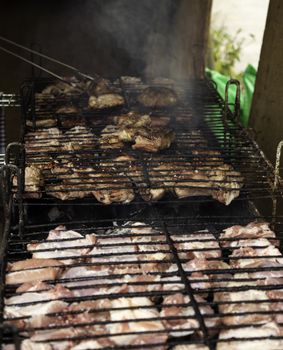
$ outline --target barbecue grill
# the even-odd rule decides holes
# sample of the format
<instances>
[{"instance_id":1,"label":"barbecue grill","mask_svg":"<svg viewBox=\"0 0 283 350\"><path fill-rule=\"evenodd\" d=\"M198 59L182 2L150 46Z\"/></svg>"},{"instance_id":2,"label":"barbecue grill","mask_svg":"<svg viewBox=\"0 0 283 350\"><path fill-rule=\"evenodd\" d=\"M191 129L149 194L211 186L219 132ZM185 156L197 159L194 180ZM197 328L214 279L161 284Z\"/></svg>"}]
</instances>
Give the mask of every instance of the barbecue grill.
<instances>
[{"instance_id":1,"label":"barbecue grill","mask_svg":"<svg viewBox=\"0 0 283 350\"><path fill-rule=\"evenodd\" d=\"M256 250L255 242L247 243L254 237L230 238L223 236L223 230L234 225L243 225L264 220L253 203L257 200L266 200L274 203L281 195L280 177L275 177L274 170L248 132L241 127L238 120L238 96L232 114L227 101L221 100L212 84L207 81L179 82L175 88L180 93L182 103L175 108L152 111L152 118L166 117L176 134L176 139L170 148L156 154L134 151L130 146L117 150L108 149L104 150L88 148L75 151L74 165L84 174L95 171L98 164L106 171L113 166L114 159L120 155L129 154L135 158L135 166L141 167L143 176L138 184L148 190L164 187L164 179L154 180L150 170L161 162L168 164L191 164L193 157L211 167L220 167L220 160L211 151L219 152L221 159L239 172L240 194L228 207L207 196L178 198L169 192L159 201L141 198L139 186L132 187L136 197L128 203L113 203L106 205L89 196L83 199L59 200L50 195L65 174L51 174L47 169L44 173L45 183L50 186L47 194L44 187L38 191L41 198L32 199L24 187L25 168L31 163L40 164L48 157L66 158L73 153L60 149L41 152L23 152L28 143L28 133L37 130L36 122L52 117L58 121L57 127L64 133L65 129L59 120L77 118L77 115L56 115L56 108L71 103L81 107L80 118L85 118L86 124L94 136L99 134L113 116L133 110L149 113L136 103L137 96L150 82L126 83L122 80L116 82L126 101L125 109L99 112L84 110L85 96L58 97L55 103L37 94L50 80L35 80L22 86L23 121L22 143L9 146L6 158L8 165L2 169L2 180L6 188L5 206L7 219L2 244L3 263L1 274L2 290L1 300L6 297L6 311L1 303L1 319L18 327L3 331L3 343L19 342L31 346L25 338L36 331L38 335L31 340L38 346L54 344L82 348L182 349L180 345L203 345L210 349L250 341L262 347L261 339L271 343L279 349L282 342L280 331L280 292L282 286L280 282L282 267L276 263L271 266L264 266L261 261L282 259L276 250L282 234L282 221L275 211L264 219L272 223L277 237L267 236L260 249L266 249L272 241L274 248L270 254L256 257L243 253L237 256L233 252L246 246ZM16 292L18 285L5 281L5 269L12 264L31 257L33 254L51 255L57 259L58 265L52 266L62 271L50 283L53 288L50 292L41 287L45 296L44 300L22 301L31 291ZM68 304L58 311L49 310L40 321L29 315L13 316L13 307L34 306L39 309L56 300ZM179 180L178 187L183 188L221 190L234 191L233 186L227 190L224 184L207 187L204 180L192 181ZM120 174L102 180L107 189L125 189L130 185ZM76 189L75 184L59 190L63 192L97 190L97 182L88 180ZM51 239L49 231L61 225L82 235L64 239L64 227L56 228L63 235ZM119 173L128 174L127 162L120 161ZM87 143L85 134L77 134L72 141ZM68 289L54 297L59 283ZM93 232L98 243L90 243L85 239ZM202 265L191 266L193 258L202 260ZM243 262L256 259L253 267ZM16 268L13 272L25 273L24 268ZM264 277L267 272L279 281ZM17 177L17 187L11 182L12 177ZM29 271L45 271L42 266ZM233 300L227 300L227 293L235 296ZM44 339L47 330L54 332ZM112 185L115 178L120 187ZM46 143L48 139L42 138L39 142ZM84 258L79 254L83 248Z\"/></svg>"}]
</instances>

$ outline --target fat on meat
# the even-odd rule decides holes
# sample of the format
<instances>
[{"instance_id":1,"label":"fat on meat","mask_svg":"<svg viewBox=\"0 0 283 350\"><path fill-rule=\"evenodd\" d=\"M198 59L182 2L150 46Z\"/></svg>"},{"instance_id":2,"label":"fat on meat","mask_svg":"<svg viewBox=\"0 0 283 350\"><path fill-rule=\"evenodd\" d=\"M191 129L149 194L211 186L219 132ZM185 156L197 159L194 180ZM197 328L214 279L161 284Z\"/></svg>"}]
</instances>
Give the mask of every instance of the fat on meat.
<instances>
[{"instance_id":1,"label":"fat on meat","mask_svg":"<svg viewBox=\"0 0 283 350\"><path fill-rule=\"evenodd\" d=\"M261 223L256 222L252 222L245 226L238 225L232 226L224 230L224 231L220 236L221 245L224 247L229 247L233 244L237 244L237 240L252 239L257 239L264 238L269 240L272 245L278 245L278 241L274 232L270 229L269 224L265 222Z\"/></svg>"},{"instance_id":2,"label":"fat on meat","mask_svg":"<svg viewBox=\"0 0 283 350\"><path fill-rule=\"evenodd\" d=\"M213 234L208 233L208 231L201 231L193 234L183 235L172 235L172 239L174 240L174 244L178 251L179 255L182 259L191 259L198 258L196 259L217 258L221 258L221 250L219 244L215 238Z\"/></svg>"},{"instance_id":3,"label":"fat on meat","mask_svg":"<svg viewBox=\"0 0 283 350\"><path fill-rule=\"evenodd\" d=\"M159 317L159 312L149 298L143 297L136 297L132 298L122 298L114 299L112 303L112 308L129 308L131 309L111 310L110 313L110 321L125 321L129 320L129 322L110 323L106 325L107 330L111 336L111 340L118 346L140 344L147 345L166 342L168 336L163 323L159 320L150 320L150 319ZM137 334L131 334L115 335L118 333L125 333L128 332L137 332ZM150 334L138 334L145 331L150 331ZM139 321L139 319L149 319L147 320ZM138 308L144 306L148 308ZM154 333L154 331L158 332Z\"/></svg>"},{"instance_id":4,"label":"fat on meat","mask_svg":"<svg viewBox=\"0 0 283 350\"><path fill-rule=\"evenodd\" d=\"M242 349L255 350L261 349L268 350L279 350L283 348L283 339L272 339L269 337L277 337L281 336L279 326L274 322L269 322L265 324L258 327L252 327L254 326L236 328L236 329L221 330L219 337L219 340L223 340L217 343L216 350L244 350ZM264 338L262 339L252 340L251 338ZM244 340L240 338L247 338Z\"/></svg>"},{"instance_id":5,"label":"fat on meat","mask_svg":"<svg viewBox=\"0 0 283 350\"><path fill-rule=\"evenodd\" d=\"M231 291L215 293L214 298L215 302L222 302L218 305L221 315L221 319L223 323L227 325L248 324L258 324L265 323L271 321L273 316L271 312L271 305L269 302L269 298L266 291L262 290L257 290L257 287L252 288L244 291ZM227 288L236 286L232 283L228 283ZM232 312L233 315L224 315ZM240 314L246 312L246 314Z\"/></svg>"},{"instance_id":6,"label":"fat on meat","mask_svg":"<svg viewBox=\"0 0 283 350\"><path fill-rule=\"evenodd\" d=\"M51 280L55 280L59 276L62 271L62 263L54 259L38 259L32 258L8 264L8 272L6 275L6 284L20 284L28 282L35 282Z\"/></svg>"},{"instance_id":7,"label":"fat on meat","mask_svg":"<svg viewBox=\"0 0 283 350\"><path fill-rule=\"evenodd\" d=\"M194 309L190 302L190 298L180 293L178 293L169 295L164 298L163 303L162 309L160 314L164 319L163 321L165 325L170 330L169 332L171 336L177 337L189 335L195 333L199 333L200 331L199 323L196 317ZM219 319L216 315L213 317L205 318L205 315L215 315L213 310L208 303L207 305L199 305L200 312L204 316L206 325L208 329L219 325ZM205 303L205 300L201 297L197 295L195 298L198 303ZM172 319L165 319L166 317L172 317ZM181 316L183 318L177 318Z\"/></svg>"},{"instance_id":8,"label":"fat on meat","mask_svg":"<svg viewBox=\"0 0 283 350\"><path fill-rule=\"evenodd\" d=\"M49 257L47 258L59 259L62 263L67 264L73 263L76 259L80 258L89 252L92 248L96 242L96 234L88 234L84 236L79 233L75 231L70 230L66 230L64 226L60 226L50 231L47 238L44 242L38 243L32 243L27 245L28 250L33 253L33 257L39 259ZM66 259L67 257L71 257L71 259Z\"/></svg>"}]
</instances>

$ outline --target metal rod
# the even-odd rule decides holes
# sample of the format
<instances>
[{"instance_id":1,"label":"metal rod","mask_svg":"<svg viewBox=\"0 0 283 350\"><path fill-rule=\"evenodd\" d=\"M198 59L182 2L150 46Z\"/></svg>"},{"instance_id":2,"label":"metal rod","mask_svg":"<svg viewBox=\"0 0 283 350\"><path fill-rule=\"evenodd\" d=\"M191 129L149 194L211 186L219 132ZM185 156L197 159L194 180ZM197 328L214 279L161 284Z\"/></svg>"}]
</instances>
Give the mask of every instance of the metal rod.
<instances>
[{"instance_id":1,"label":"metal rod","mask_svg":"<svg viewBox=\"0 0 283 350\"><path fill-rule=\"evenodd\" d=\"M95 78L87 74L81 73L78 69L59 60L53 58L42 53L27 47L23 45L17 43L2 36L0 36L0 40L1 40L17 47L29 52L33 54L60 65L68 69L73 71L79 75L90 80L95 80ZM34 64L32 65L40 69L42 69L40 65L36 65L34 62L30 61L30 62Z\"/></svg>"},{"instance_id":2,"label":"metal rod","mask_svg":"<svg viewBox=\"0 0 283 350\"><path fill-rule=\"evenodd\" d=\"M57 79L58 79L65 82L64 78L41 66L19 55L1 46L0 45L0 50L13 56L20 59L21 60L25 62L34 66L35 67L44 71Z\"/></svg>"}]
</instances>

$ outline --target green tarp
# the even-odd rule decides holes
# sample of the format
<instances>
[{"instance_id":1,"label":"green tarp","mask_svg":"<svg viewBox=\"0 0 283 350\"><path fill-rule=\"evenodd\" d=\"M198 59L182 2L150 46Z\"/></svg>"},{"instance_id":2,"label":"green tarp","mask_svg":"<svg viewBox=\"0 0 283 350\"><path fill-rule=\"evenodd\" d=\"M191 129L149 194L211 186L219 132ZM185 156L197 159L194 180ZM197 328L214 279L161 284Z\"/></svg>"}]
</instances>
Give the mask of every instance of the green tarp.
<instances>
[{"instance_id":1,"label":"green tarp","mask_svg":"<svg viewBox=\"0 0 283 350\"><path fill-rule=\"evenodd\" d=\"M248 125L249 118L252 101L254 91L256 76L256 69L252 65L248 65L243 75L243 83L241 87L241 107L240 116L241 122L244 126ZM225 88L227 81L231 78L209 69L207 67L206 72L207 77L212 80L217 84L217 89L221 97L225 100ZM233 84L230 88L229 99L229 103L233 103L235 100L236 88Z\"/></svg>"}]
</instances>

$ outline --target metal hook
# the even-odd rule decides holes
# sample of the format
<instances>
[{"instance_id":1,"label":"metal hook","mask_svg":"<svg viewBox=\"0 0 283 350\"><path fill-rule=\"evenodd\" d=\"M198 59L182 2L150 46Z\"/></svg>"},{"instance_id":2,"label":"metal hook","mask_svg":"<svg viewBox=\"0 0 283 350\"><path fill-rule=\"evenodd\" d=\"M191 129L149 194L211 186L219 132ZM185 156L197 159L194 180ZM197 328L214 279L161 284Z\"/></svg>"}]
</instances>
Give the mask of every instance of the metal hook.
<instances>
[{"instance_id":1,"label":"metal hook","mask_svg":"<svg viewBox=\"0 0 283 350\"><path fill-rule=\"evenodd\" d=\"M225 119L227 123L227 118L229 111L229 92L230 86L235 85L236 87L236 96L234 104L234 111L232 115L237 120L235 121L240 122L240 83L238 80L234 79L230 79L227 83L225 89L225 95L224 114L223 116Z\"/></svg>"}]
</instances>

